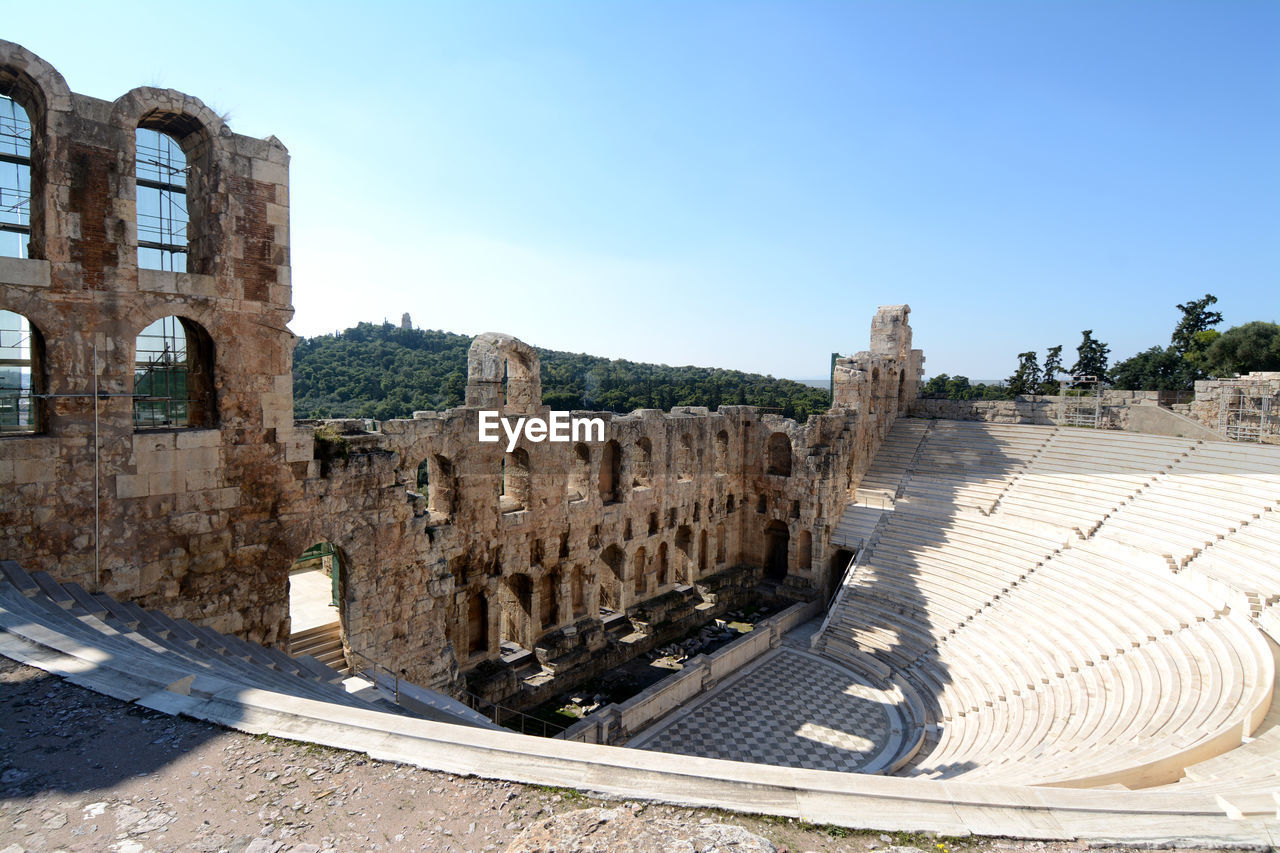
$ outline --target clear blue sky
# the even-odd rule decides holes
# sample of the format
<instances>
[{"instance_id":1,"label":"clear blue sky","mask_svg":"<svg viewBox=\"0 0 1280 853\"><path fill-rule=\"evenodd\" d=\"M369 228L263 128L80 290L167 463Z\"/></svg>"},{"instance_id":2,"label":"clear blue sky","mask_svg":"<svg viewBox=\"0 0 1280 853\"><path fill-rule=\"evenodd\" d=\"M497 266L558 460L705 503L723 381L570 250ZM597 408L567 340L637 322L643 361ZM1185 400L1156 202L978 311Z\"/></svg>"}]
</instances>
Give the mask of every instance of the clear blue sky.
<instances>
[{"instance_id":1,"label":"clear blue sky","mask_svg":"<svg viewBox=\"0 0 1280 853\"><path fill-rule=\"evenodd\" d=\"M876 306L907 302L929 371L998 379L1013 372L1017 352L1063 343L1071 355L1085 327L1110 344L1115 359L1167 340L1181 302L1213 292L1228 326L1256 319L1280 320L1280 4L1269 0L1016 0L696 2L685 0L458 3L9 4L0 36L27 46L62 71L74 91L111 100L136 85L166 85L200 97L245 135L276 135L291 149L294 331L306 336L410 312L416 326L468 333L503 330L539 346L657 362L722 366L794 377L826 376L830 352L863 350Z\"/></svg>"}]
</instances>

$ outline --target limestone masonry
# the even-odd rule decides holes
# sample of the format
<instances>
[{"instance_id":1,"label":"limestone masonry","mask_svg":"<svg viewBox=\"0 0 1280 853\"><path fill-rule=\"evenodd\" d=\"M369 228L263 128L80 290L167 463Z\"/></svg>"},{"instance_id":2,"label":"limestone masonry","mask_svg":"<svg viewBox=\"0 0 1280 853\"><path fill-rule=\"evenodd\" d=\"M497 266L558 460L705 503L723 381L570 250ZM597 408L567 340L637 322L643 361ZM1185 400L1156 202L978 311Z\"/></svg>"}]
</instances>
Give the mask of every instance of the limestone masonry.
<instances>
[{"instance_id":1,"label":"limestone masonry","mask_svg":"<svg viewBox=\"0 0 1280 853\"><path fill-rule=\"evenodd\" d=\"M882 308L873 322L871 350L837 362L832 411L801 424L747 407L574 414L603 420L604 441L480 443L478 412L491 409L507 417L544 418L536 351L509 335L481 334L471 346L465 407L406 420L295 425L292 413L288 153L279 140L241 137L196 98L170 90L137 88L110 102L72 93L57 70L18 45L0 41L0 89L30 120L30 207L28 257L0 259L0 309L21 316L30 332L31 426L0 438L0 554L33 569L264 644L288 645L288 569L309 546L329 542L339 556L343 639L350 662L371 661L425 685L456 692L466 673L487 696L507 696L570 670L582 677L712 618L763 585L763 594L785 600L814 598L830 590L849 555L837 555L828 540L848 493L891 423L915 396L923 357L912 349L907 306ZM173 138L185 156L185 271L139 269L139 192L144 185L136 139L139 127ZM178 364L184 381L180 420L140 420L140 333L168 316L187 344ZM500 663L504 642L530 652L525 661Z\"/></svg>"}]
</instances>

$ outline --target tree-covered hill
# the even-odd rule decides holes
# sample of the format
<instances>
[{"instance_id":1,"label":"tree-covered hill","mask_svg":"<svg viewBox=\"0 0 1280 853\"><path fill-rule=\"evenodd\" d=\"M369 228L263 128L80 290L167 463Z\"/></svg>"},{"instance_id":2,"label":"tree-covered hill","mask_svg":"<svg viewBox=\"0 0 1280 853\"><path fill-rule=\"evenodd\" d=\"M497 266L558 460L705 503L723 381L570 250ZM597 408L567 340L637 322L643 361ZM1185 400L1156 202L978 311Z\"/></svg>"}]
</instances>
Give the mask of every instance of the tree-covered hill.
<instances>
[{"instance_id":1,"label":"tree-covered hill","mask_svg":"<svg viewBox=\"0 0 1280 853\"><path fill-rule=\"evenodd\" d=\"M409 417L414 410L442 410L463 404L466 381L466 357L472 338L443 331L405 329L389 324L362 323L337 334L300 340L294 355L294 400L296 417L367 417L381 419ZM829 407L829 392L794 381L716 368L675 367L539 349L544 403L554 409L605 410L624 413L637 409L746 404L779 411L784 415L802 420Z\"/></svg>"}]
</instances>

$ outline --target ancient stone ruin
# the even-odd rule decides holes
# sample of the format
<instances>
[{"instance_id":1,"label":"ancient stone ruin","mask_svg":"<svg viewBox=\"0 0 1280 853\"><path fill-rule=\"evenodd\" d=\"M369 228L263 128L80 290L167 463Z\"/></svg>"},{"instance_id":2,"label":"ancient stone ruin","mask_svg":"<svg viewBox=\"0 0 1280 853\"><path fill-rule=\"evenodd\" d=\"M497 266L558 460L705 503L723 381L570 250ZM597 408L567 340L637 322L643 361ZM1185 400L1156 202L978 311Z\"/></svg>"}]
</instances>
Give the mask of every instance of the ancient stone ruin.
<instances>
[{"instance_id":1,"label":"ancient stone ruin","mask_svg":"<svg viewBox=\"0 0 1280 853\"><path fill-rule=\"evenodd\" d=\"M267 645L289 645L288 570L309 547L326 542L340 567L340 622L349 662L371 662L427 686L455 692L472 673L472 687L489 697L536 696L657 646L751 598L800 600L828 594L848 558L830 545L830 532L875 446L915 394L923 358L912 348L907 306L883 307L873 320L870 350L836 363L833 409L802 424L746 407L588 414L604 421L603 440L506 444L477 442L478 412L544 417L536 351L510 335L481 334L471 346L465 406L394 421L295 425L292 412L287 150L278 140L239 136L197 99L172 91L139 87L111 103L72 93L56 70L18 45L1 43L0 90L22 116L30 199L20 257L0 258L0 309L27 346L13 350L29 383L0 445L0 553L34 570ZM164 206L186 209L175 229Z\"/></svg>"}]
</instances>

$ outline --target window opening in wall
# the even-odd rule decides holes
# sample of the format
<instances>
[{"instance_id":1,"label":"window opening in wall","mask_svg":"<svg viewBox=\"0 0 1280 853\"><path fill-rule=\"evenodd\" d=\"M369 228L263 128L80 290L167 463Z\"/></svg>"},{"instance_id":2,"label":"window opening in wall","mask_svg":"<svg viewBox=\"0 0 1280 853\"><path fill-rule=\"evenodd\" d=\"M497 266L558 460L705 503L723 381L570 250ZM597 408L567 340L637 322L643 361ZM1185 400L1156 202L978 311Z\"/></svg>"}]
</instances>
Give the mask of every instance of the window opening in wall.
<instances>
[{"instance_id":1,"label":"window opening in wall","mask_svg":"<svg viewBox=\"0 0 1280 853\"><path fill-rule=\"evenodd\" d=\"M188 166L186 156L175 139L159 131L138 127L136 135L136 158L138 257L138 268L182 272L187 271L188 233L187 184Z\"/></svg>"},{"instance_id":2,"label":"window opening in wall","mask_svg":"<svg viewBox=\"0 0 1280 853\"><path fill-rule=\"evenodd\" d=\"M417 466L416 479L416 486L419 493L425 494L429 492L429 484L430 480L429 471L429 460L425 459Z\"/></svg>"},{"instance_id":3,"label":"window opening in wall","mask_svg":"<svg viewBox=\"0 0 1280 853\"><path fill-rule=\"evenodd\" d=\"M717 525L716 532L716 564L723 564L726 560L726 532L724 524L722 523Z\"/></svg>"},{"instance_id":4,"label":"window opening in wall","mask_svg":"<svg viewBox=\"0 0 1280 853\"><path fill-rule=\"evenodd\" d=\"M210 426L212 407L212 345L202 331L186 323L176 316L170 315L154 322L141 332L136 340L133 421L135 428Z\"/></svg>"},{"instance_id":5,"label":"window opening in wall","mask_svg":"<svg viewBox=\"0 0 1280 853\"><path fill-rule=\"evenodd\" d=\"M708 565L708 536L706 530L702 530L699 535L698 558L698 566L699 578L706 573Z\"/></svg>"},{"instance_id":6,"label":"window opening in wall","mask_svg":"<svg viewBox=\"0 0 1280 853\"><path fill-rule=\"evenodd\" d=\"M647 587L646 566L646 553L644 548L640 547L636 552L633 559L633 576L635 593L637 597L642 597L646 592Z\"/></svg>"},{"instance_id":7,"label":"window opening in wall","mask_svg":"<svg viewBox=\"0 0 1280 853\"><path fill-rule=\"evenodd\" d=\"M542 599L542 626L544 630L552 628L557 622L559 618L559 593L560 577L558 573L552 572L544 576L542 584L543 588Z\"/></svg>"},{"instance_id":8,"label":"window opening in wall","mask_svg":"<svg viewBox=\"0 0 1280 853\"><path fill-rule=\"evenodd\" d=\"M488 626L488 603L487 598L483 592L473 592L468 601L468 616L467 621L468 643L468 650L472 655L487 653L489 649Z\"/></svg>"},{"instance_id":9,"label":"window opening in wall","mask_svg":"<svg viewBox=\"0 0 1280 853\"><path fill-rule=\"evenodd\" d=\"M37 402L40 352L38 332L33 329L25 317L13 312L0 310L0 433L29 433L39 431Z\"/></svg>"},{"instance_id":10,"label":"window opening in wall","mask_svg":"<svg viewBox=\"0 0 1280 853\"><path fill-rule=\"evenodd\" d=\"M666 586L669 582L668 557L668 551L667 542L662 542L659 547L657 559L656 582L659 588Z\"/></svg>"},{"instance_id":11,"label":"window opening in wall","mask_svg":"<svg viewBox=\"0 0 1280 853\"><path fill-rule=\"evenodd\" d=\"M27 258L30 233L31 161L31 125L25 109L10 97L0 95L0 256L22 258Z\"/></svg>"},{"instance_id":12,"label":"window opening in wall","mask_svg":"<svg viewBox=\"0 0 1280 853\"><path fill-rule=\"evenodd\" d=\"M765 550L764 557L765 579L782 581L787 576L788 565L789 531L785 524L774 520L765 528Z\"/></svg>"}]
</instances>

